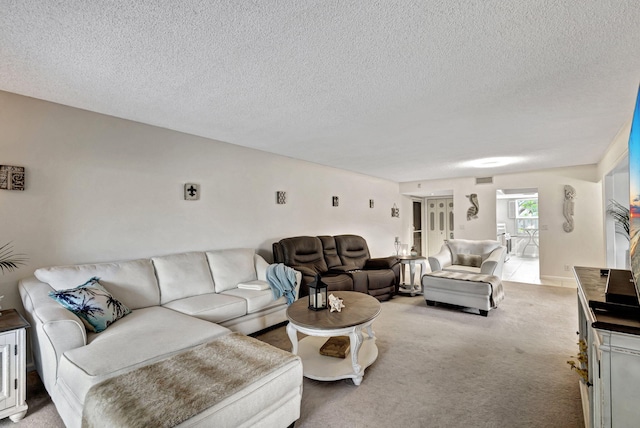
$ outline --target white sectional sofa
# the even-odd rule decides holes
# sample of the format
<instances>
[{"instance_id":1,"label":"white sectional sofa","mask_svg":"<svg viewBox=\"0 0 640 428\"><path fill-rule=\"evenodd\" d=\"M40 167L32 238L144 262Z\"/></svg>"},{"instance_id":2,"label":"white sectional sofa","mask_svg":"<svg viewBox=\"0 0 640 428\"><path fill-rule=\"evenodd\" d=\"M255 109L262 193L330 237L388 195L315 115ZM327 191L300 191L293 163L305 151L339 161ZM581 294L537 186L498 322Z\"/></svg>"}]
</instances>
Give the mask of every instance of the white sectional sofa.
<instances>
[{"instance_id":1,"label":"white sectional sofa","mask_svg":"<svg viewBox=\"0 0 640 428\"><path fill-rule=\"evenodd\" d=\"M19 289L30 328L34 361L39 374L65 424L69 427L80 427L84 400L91 387L105 380L150 364L193 348L234 331L249 334L286 320L286 302L284 296L274 301L271 289L258 290L238 288L239 284L259 284L266 279L267 262L250 248L202 252L190 252L136 260L44 268L38 269L33 276L20 281ZM184 426L288 426L299 418L302 383L302 365L297 357L284 367L260 379L251 387L236 393L193 423ZM50 291L71 289L93 277L100 277L100 284L132 312L116 321L101 333L89 332L78 317L49 296ZM296 271L296 297L301 277Z\"/></svg>"}]
</instances>

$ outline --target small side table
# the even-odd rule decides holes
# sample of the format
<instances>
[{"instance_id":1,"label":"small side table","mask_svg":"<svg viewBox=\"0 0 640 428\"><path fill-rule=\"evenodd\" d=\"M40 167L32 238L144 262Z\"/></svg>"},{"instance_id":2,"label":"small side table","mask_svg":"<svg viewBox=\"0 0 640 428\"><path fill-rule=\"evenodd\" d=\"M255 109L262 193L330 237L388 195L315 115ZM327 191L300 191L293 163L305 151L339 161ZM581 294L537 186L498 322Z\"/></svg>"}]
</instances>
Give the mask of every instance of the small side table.
<instances>
[{"instance_id":1,"label":"small side table","mask_svg":"<svg viewBox=\"0 0 640 428\"><path fill-rule=\"evenodd\" d=\"M20 421L26 414L28 407L26 403L26 329L31 325L14 309L1 310L0 322L0 419L8 417L14 422Z\"/></svg>"},{"instance_id":2,"label":"small side table","mask_svg":"<svg viewBox=\"0 0 640 428\"><path fill-rule=\"evenodd\" d=\"M424 275L426 272L426 257L422 256L400 255L402 256L396 256L399 260L402 265L401 268L401 278L402 286L406 286L405 273L405 265L408 264L410 269L410 283L408 291L411 293L411 296L415 296L417 294L423 294L421 287L415 284L415 273L416 263L421 264L421 275Z\"/></svg>"}]
</instances>

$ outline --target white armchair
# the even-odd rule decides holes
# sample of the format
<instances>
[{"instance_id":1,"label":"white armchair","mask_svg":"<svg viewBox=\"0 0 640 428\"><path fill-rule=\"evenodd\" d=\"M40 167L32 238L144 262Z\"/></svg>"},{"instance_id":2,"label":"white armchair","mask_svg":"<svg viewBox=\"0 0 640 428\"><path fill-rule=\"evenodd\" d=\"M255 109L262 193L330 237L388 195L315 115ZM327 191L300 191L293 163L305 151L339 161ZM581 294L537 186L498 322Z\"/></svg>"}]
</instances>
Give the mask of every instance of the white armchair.
<instances>
[{"instance_id":1,"label":"white armchair","mask_svg":"<svg viewBox=\"0 0 640 428\"><path fill-rule=\"evenodd\" d=\"M477 240L451 239L444 243L439 253L429 257L428 259L432 272L441 271L446 271L468 273L477 273L497 276L501 278L506 255L506 247L501 245L498 241L490 240Z\"/></svg>"}]
</instances>

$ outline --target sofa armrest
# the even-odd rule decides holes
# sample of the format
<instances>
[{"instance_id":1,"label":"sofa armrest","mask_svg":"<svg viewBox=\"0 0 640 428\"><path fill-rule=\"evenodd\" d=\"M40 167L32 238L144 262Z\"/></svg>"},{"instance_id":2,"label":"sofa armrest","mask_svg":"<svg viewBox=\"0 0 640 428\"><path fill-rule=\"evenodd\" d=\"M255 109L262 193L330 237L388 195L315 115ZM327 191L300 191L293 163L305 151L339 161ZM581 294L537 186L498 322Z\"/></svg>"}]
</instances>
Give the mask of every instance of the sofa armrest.
<instances>
[{"instance_id":1,"label":"sofa armrest","mask_svg":"<svg viewBox=\"0 0 640 428\"><path fill-rule=\"evenodd\" d=\"M269 265L269 263L261 256L255 253L254 258L254 262L257 278L259 280L266 281L266 272Z\"/></svg>"},{"instance_id":2,"label":"sofa armrest","mask_svg":"<svg viewBox=\"0 0 640 428\"><path fill-rule=\"evenodd\" d=\"M347 273L359 270L358 266L352 265L343 265L341 266L337 266L333 267L328 270L329 273Z\"/></svg>"},{"instance_id":3,"label":"sofa armrest","mask_svg":"<svg viewBox=\"0 0 640 428\"><path fill-rule=\"evenodd\" d=\"M58 302L49 297L49 292L53 290L48 284L39 281L34 277L21 279L18 287L25 311L25 316L32 326L30 330L33 358L46 389L50 391L55 387L59 362L62 356L66 351L87 345L87 336L86 329L83 323L75 314L61 306Z\"/></svg>"},{"instance_id":4,"label":"sofa armrest","mask_svg":"<svg viewBox=\"0 0 640 428\"><path fill-rule=\"evenodd\" d=\"M295 270L300 272L303 276L309 276L314 277L318 274L314 270L306 266L292 265L291 268Z\"/></svg>"},{"instance_id":5,"label":"sofa armrest","mask_svg":"<svg viewBox=\"0 0 640 428\"><path fill-rule=\"evenodd\" d=\"M42 325L43 330L46 334L50 342L55 349L58 357L68 350L87 345L87 338L86 329L82 321L72 312L66 309L57 303L56 306L52 305L48 305L44 307L37 308L34 313L36 317Z\"/></svg>"},{"instance_id":6,"label":"sofa armrest","mask_svg":"<svg viewBox=\"0 0 640 428\"><path fill-rule=\"evenodd\" d=\"M507 247L501 246L492 251L489 256L484 261L481 265L480 274L494 275L501 277L502 275L502 268L504 263L506 248Z\"/></svg>"},{"instance_id":7,"label":"sofa armrest","mask_svg":"<svg viewBox=\"0 0 640 428\"><path fill-rule=\"evenodd\" d=\"M296 280L295 293L295 297L296 301L299 297L300 295L300 288L302 281L302 273L296 270L295 274Z\"/></svg>"},{"instance_id":8,"label":"sofa armrest","mask_svg":"<svg viewBox=\"0 0 640 428\"><path fill-rule=\"evenodd\" d=\"M440 271L444 268L452 265L452 255L449 249L445 246L443 246L440 251L436 254L428 257L429 264L432 272Z\"/></svg>"},{"instance_id":9,"label":"sofa armrest","mask_svg":"<svg viewBox=\"0 0 640 428\"><path fill-rule=\"evenodd\" d=\"M382 269L392 269L395 265L399 263L399 261L396 257L390 256L383 258L372 258L366 261L364 267L365 270Z\"/></svg>"}]
</instances>

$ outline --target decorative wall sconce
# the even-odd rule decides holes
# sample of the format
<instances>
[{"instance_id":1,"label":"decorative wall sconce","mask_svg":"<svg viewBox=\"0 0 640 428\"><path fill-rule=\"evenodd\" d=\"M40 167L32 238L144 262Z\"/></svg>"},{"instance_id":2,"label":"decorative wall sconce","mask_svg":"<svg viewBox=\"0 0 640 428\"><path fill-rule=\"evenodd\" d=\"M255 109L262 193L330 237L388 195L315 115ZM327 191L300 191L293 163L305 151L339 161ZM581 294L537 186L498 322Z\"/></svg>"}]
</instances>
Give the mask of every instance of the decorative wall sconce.
<instances>
[{"instance_id":1,"label":"decorative wall sconce","mask_svg":"<svg viewBox=\"0 0 640 428\"><path fill-rule=\"evenodd\" d=\"M277 191L276 194L276 203L279 204L286 204L286 192L284 191Z\"/></svg>"},{"instance_id":2,"label":"decorative wall sconce","mask_svg":"<svg viewBox=\"0 0 640 428\"><path fill-rule=\"evenodd\" d=\"M564 185L564 199L563 214L566 220L563 224L563 228L565 232L569 233L574 230L574 222L573 218L574 212L574 200L576 196L575 188L569 185Z\"/></svg>"},{"instance_id":3,"label":"decorative wall sconce","mask_svg":"<svg viewBox=\"0 0 640 428\"><path fill-rule=\"evenodd\" d=\"M9 190L15 190L24 191L25 185L25 168L17 166L0 165L0 189Z\"/></svg>"},{"instance_id":4,"label":"decorative wall sconce","mask_svg":"<svg viewBox=\"0 0 640 428\"><path fill-rule=\"evenodd\" d=\"M339 197L337 196L333 196L332 199L332 204L334 207L338 207L339 205Z\"/></svg>"},{"instance_id":5,"label":"decorative wall sconce","mask_svg":"<svg viewBox=\"0 0 640 428\"><path fill-rule=\"evenodd\" d=\"M374 201L375 200L371 199L369 201L369 206L370 208L374 208Z\"/></svg>"},{"instance_id":6,"label":"decorative wall sconce","mask_svg":"<svg viewBox=\"0 0 640 428\"><path fill-rule=\"evenodd\" d=\"M200 198L200 186L199 184L191 183L186 183L184 186L184 199L187 200L199 200Z\"/></svg>"},{"instance_id":7,"label":"decorative wall sconce","mask_svg":"<svg viewBox=\"0 0 640 428\"><path fill-rule=\"evenodd\" d=\"M399 209L396 205L395 202L393 206L391 209L391 216L394 217L399 217Z\"/></svg>"}]
</instances>

